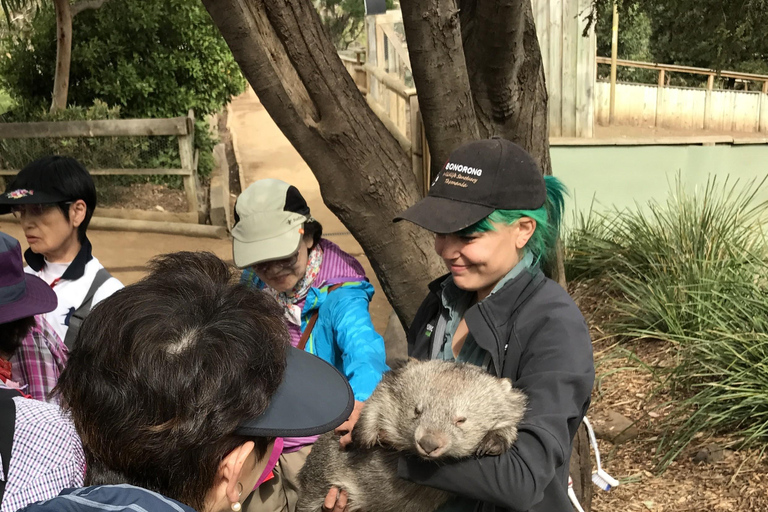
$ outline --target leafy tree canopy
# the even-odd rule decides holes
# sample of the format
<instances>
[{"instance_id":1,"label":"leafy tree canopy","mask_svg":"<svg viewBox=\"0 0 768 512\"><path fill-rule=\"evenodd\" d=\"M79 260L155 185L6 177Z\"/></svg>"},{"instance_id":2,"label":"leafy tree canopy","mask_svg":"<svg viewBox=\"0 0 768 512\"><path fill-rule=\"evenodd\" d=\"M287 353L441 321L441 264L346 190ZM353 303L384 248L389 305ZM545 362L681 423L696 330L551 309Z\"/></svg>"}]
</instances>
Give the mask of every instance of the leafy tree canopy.
<instances>
[{"instance_id":1,"label":"leafy tree canopy","mask_svg":"<svg viewBox=\"0 0 768 512\"><path fill-rule=\"evenodd\" d=\"M70 104L88 106L99 100L111 106L120 106L123 117L166 117L183 115L192 107L198 117L217 111L244 88L245 82L236 63L205 9L198 0L120 0L104 4L101 8L82 12L73 19L73 42L69 100ZM40 9L29 24L4 40L5 52L0 53L0 81L16 102L28 111L44 107L50 103L56 55L56 24L53 10L49 5Z\"/></svg>"},{"instance_id":2,"label":"leafy tree canopy","mask_svg":"<svg viewBox=\"0 0 768 512\"><path fill-rule=\"evenodd\" d=\"M768 40L763 36L768 23L768 0L618 0L619 18L619 58L653 61L663 63L768 74ZM612 0L596 0L594 13L597 19L598 55L610 55Z\"/></svg>"}]
</instances>

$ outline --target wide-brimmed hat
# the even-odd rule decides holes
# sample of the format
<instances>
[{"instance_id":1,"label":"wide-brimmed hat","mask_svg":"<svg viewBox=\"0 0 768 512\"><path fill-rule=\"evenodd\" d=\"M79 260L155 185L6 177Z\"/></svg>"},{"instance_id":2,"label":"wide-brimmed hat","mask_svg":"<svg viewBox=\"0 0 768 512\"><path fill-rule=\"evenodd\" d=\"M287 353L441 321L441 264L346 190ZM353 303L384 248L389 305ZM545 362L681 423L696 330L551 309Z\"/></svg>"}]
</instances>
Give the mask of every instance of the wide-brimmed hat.
<instances>
[{"instance_id":1,"label":"wide-brimmed hat","mask_svg":"<svg viewBox=\"0 0 768 512\"><path fill-rule=\"evenodd\" d=\"M283 181L275 179L263 179L253 183L238 197L235 207L236 223L232 230L233 240L233 254L235 265L241 269L258 263L286 258L296 252L302 237L304 223L310 219L310 209L297 188Z\"/></svg>"},{"instance_id":2,"label":"wide-brimmed hat","mask_svg":"<svg viewBox=\"0 0 768 512\"><path fill-rule=\"evenodd\" d=\"M354 405L354 396L346 378L333 366L316 356L291 346L288 351L286 370L282 381L264 413L240 424L236 431L238 435L273 437L300 437L318 435L332 430L348 419Z\"/></svg>"},{"instance_id":3,"label":"wide-brimmed hat","mask_svg":"<svg viewBox=\"0 0 768 512\"><path fill-rule=\"evenodd\" d=\"M546 199L546 186L540 170L533 158L523 148L505 139L496 137L463 144L451 153L448 160L430 188L427 196L395 218L394 221L407 220L436 233L446 234L458 232L480 221L497 209L510 210L534 210L543 206Z\"/></svg>"},{"instance_id":4,"label":"wide-brimmed hat","mask_svg":"<svg viewBox=\"0 0 768 512\"><path fill-rule=\"evenodd\" d=\"M16 239L0 231L0 324L52 311L57 307L57 297L53 290L41 279L35 276L24 272L20 244Z\"/></svg>"}]
</instances>

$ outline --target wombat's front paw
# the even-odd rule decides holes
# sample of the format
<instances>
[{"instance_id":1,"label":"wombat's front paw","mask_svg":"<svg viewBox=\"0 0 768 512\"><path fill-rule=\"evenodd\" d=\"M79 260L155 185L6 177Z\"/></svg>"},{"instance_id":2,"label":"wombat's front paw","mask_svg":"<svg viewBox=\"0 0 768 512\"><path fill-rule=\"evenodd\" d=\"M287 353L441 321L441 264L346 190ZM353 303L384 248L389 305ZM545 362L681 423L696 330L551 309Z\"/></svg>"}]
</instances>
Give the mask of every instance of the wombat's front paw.
<instances>
[{"instance_id":1,"label":"wombat's front paw","mask_svg":"<svg viewBox=\"0 0 768 512\"><path fill-rule=\"evenodd\" d=\"M507 430L495 430L490 432L486 435L478 446L477 453L478 456L483 456L487 455L492 456L499 455L509 450L516 437L516 432L512 437Z\"/></svg>"}]
</instances>

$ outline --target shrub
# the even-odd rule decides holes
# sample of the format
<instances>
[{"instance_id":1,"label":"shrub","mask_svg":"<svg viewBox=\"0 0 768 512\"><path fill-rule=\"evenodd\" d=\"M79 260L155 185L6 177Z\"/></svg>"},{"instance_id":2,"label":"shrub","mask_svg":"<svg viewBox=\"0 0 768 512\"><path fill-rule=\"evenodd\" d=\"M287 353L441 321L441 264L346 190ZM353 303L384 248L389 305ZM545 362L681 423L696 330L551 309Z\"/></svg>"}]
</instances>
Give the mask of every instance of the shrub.
<instances>
[{"instance_id":1,"label":"shrub","mask_svg":"<svg viewBox=\"0 0 768 512\"><path fill-rule=\"evenodd\" d=\"M620 337L664 340L675 348L674 361L661 385L674 391L681 400L666 419L659 449L659 467L664 468L686 447L698 432L731 432L739 436L743 445L755 442L768 444L768 269L766 263L768 248L762 233L762 224L768 213L768 203L757 200L764 182L741 187L725 183L721 186L713 179L700 191L687 194L678 181L675 193L663 204L652 202L644 208L583 217L565 239L566 268L570 279L584 280L610 300L605 306L612 314L605 331Z\"/></svg>"}]
</instances>

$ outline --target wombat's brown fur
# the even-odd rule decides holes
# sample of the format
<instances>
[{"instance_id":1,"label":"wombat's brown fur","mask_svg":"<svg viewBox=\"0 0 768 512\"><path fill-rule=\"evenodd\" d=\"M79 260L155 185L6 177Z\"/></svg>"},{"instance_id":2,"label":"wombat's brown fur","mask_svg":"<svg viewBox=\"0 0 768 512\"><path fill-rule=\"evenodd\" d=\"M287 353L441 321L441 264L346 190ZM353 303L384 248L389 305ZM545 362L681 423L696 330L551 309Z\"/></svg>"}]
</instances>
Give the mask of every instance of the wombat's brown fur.
<instances>
[{"instance_id":1,"label":"wombat's brown fur","mask_svg":"<svg viewBox=\"0 0 768 512\"><path fill-rule=\"evenodd\" d=\"M354 429L352 449L340 451L338 437L331 432L320 437L313 447L299 476L301 489L296 512L319 512L330 486L335 486L348 491L348 512L431 512L454 495L436 489L411 483L397 477L397 461L402 451L430 460L455 459L473 456L498 455L510 449L517 436L517 427L524 414L527 399L520 391L513 389L509 380L496 378L476 366L440 361L419 362L412 360L402 367L388 372L368 400Z\"/></svg>"}]
</instances>

